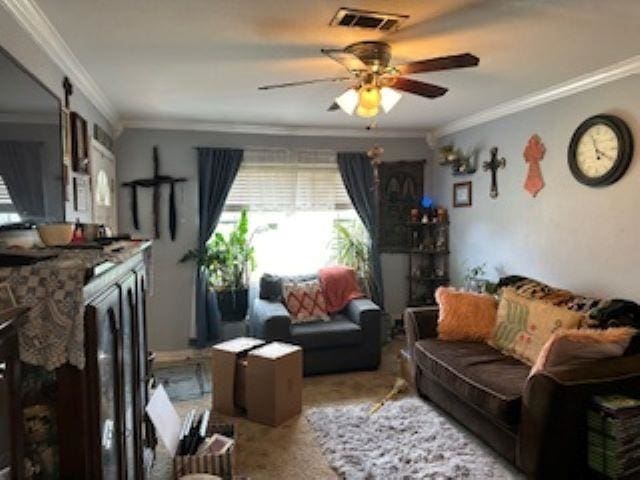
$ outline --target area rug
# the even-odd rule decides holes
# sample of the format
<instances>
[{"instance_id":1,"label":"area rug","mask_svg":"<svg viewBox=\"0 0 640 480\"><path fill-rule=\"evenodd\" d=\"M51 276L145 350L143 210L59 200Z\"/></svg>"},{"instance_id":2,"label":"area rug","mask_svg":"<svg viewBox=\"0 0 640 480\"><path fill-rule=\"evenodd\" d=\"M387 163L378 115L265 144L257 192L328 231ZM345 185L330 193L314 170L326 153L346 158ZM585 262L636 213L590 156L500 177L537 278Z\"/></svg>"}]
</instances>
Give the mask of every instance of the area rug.
<instances>
[{"instance_id":1,"label":"area rug","mask_svg":"<svg viewBox=\"0 0 640 480\"><path fill-rule=\"evenodd\" d=\"M415 397L407 397L387 404L373 416L369 416L370 404L324 407L309 410L306 416L330 465L341 478L370 480L377 479L497 479L501 480L521 478L513 469L485 447L474 437L423 400Z\"/></svg>"}]
</instances>

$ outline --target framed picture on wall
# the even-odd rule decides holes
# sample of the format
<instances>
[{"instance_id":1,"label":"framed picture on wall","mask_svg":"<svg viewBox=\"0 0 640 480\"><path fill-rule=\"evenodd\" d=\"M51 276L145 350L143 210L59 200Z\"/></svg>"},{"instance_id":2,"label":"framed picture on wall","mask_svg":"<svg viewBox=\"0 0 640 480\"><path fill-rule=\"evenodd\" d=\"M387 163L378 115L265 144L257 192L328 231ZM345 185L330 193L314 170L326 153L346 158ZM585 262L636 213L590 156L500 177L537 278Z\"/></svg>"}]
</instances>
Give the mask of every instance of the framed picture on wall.
<instances>
[{"instance_id":1,"label":"framed picture on wall","mask_svg":"<svg viewBox=\"0 0 640 480\"><path fill-rule=\"evenodd\" d=\"M71 118L70 111L65 108L61 108L61 128L63 160L64 164L71 164L72 154L72 139Z\"/></svg>"},{"instance_id":2,"label":"framed picture on wall","mask_svg":"<svg viewBox=\"0 0 640 480\"><path fill-rule=\"evenodd\" d=\"M78 212L85 212L89 211L91 204L90 176L79 175L73 177L74 205L74 209Z\"/></svg>"},{"instance_id":3,"label":"framed picture on wall","mask_svg":"<svg viewBox=\"0 0 640 480\"><path fill-rule=\"evenodd\" d=\"M87 122L82 116L75 112L71 112L72 150L72 167L75 172L88 173L88 161L89 157L88 146L88 141Z\"/></svg>"},{"instance_id":4,"label":"framed picture on wall","mask_svg":"<svg viewBox=\"0 0 640 480\"><path fill-rule=\"evenodd\" d=\"M472 181L455 183L454 182L453 189L453 206L457 208L458 207L468 207L472 206Z\"/></svg>"}]
</instances>

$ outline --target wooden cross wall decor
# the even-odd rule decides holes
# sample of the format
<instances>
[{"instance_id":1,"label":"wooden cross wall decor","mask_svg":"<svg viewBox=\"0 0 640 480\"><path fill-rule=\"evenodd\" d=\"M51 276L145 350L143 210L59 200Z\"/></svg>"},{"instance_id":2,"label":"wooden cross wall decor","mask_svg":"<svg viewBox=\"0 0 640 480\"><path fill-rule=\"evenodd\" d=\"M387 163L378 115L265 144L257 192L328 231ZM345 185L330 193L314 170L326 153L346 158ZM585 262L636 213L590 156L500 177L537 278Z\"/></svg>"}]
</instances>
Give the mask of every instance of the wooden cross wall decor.
<instances>
[{"instance_id":1,"label":"wooden cross wall decor","mask_svg":"<svg viewBox=\"0 0 640 480\"><path fill-rule=\"evenodd\" d=\"M545 185L541 170L540 164L546 152L546 148L538 135L534 134L529 140L523 154L524 158L528 165L528 171L524 186L525 190L531 194L534 198Z\"/></svg>"},{"instance_id":2,"label":"wooden cross wall decor","mask_svg":"<svg viewBox=\"0 0 640 480\"><path fill-rule=\"evenodd\" d=\"M505 168L506 164L506 160L503 158L498 159L498 147L493 146L490 151L491 155L491 160L483 162L483 169L486 171L491 171L491 182L490 197L494 199L498 197L497 172L498 168Z\"/></svg>"},{"instance_id":3,"label":"wooden cross wall decor","mask_svg":"<svg viewBox=\"0 0 640 480\"><path fill-rule=\"evenodd\" d=\"M158 146L153 146L153 177L138 179L122 183L122 186L131 188L131 210L134 228L138 231L140 227L138 211L137 187L153 189L153 212L154 238L160 238L159 218L160 214L160 197L162 185L168 184L170 186L169 207L169 227L172 242L176 238L177 224L177 217L175 193L175 184L187 181L185 177L174 177L160 174Z\"/></svg>"},{"instance_id":4,"label":"wooden cross wall decor","mask_svg":"<svg viewBox=\"0 0 640 480\"><path fill-rule=\"evenodd\" d=\"M70 97L73 93L73 86L71 82L68 77L64 76L62 86L63 86L65 101L64 99L65 108L68 109L70 108Z\"/></svg>"}]
</instances>

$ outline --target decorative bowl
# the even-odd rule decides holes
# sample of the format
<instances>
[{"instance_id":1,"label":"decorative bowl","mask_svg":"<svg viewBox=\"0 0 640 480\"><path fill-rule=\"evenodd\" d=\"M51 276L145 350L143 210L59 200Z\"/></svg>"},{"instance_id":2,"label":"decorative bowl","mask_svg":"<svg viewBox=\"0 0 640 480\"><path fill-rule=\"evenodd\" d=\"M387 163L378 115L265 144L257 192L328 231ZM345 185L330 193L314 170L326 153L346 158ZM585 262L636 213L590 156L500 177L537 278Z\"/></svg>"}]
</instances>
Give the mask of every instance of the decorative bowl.
<instances>
[{"instance_id":1,"label":"decorative bowl","mask_svg":"<svg viewBox=\"0 0 640 480\"><path fill-rule=\"evenodd\" d=\"M49 224L41 224L37 226L38 233L43 243L47 246L51 247L68 245L72 240L74 229L74 224L70 223L53 223Z\"/></svg>"}]
</instances>

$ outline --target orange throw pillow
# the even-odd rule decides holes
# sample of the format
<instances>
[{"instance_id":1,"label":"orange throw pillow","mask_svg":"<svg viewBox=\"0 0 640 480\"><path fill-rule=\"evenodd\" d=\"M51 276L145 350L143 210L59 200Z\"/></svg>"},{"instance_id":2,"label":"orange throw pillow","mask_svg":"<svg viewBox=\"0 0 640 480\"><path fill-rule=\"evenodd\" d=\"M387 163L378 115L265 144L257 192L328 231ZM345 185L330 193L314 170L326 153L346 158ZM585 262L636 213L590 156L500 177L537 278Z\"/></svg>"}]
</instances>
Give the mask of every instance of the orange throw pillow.
<instances>
[{"instance_id":1,"label":"orange throw pillow","mask_svg":"<svg viewBox=\"0 0 640 480\"><path fill-rule=\"evenodd\" d=\"M457 341L484 341L490 338L493 329L496 321L497 309L497 302L493 296L461 291L457 291L453 288L441 287L436 291L435 297L439 307L438 338L442 340Z\"/></svg>"},{"instance_id":2,"label":"orange throw pillow","mask_svg":"<svg viewBox=\"0 0 640 480\"><path fill-rule=\"evenodd\" d=\"M531 371L530 375L543 371L556 366L574 365L595 360L622 356L633 336L637 333L636 329L625 327L603 329L581 329L559 330L551 336L542 349Z\"/></svg>"}]
</instances>

